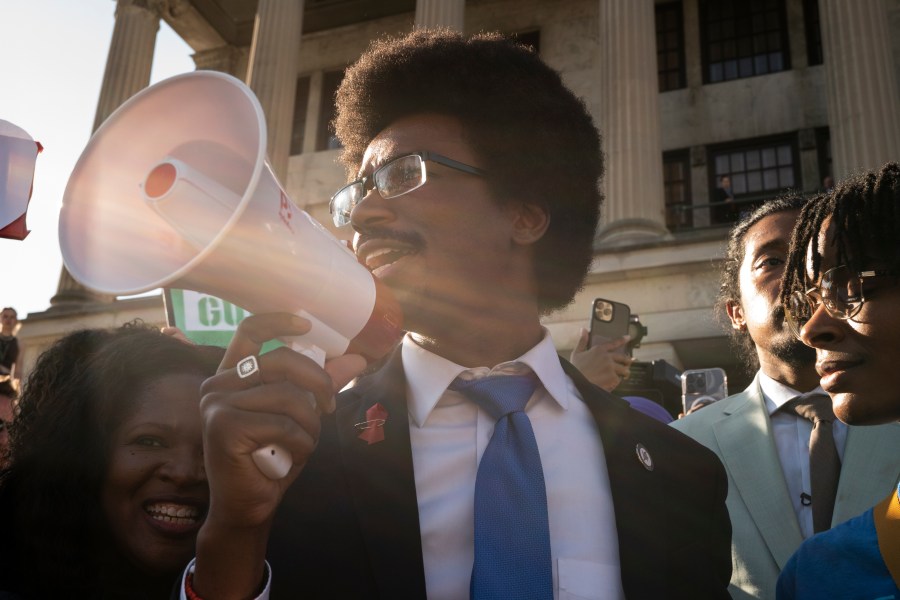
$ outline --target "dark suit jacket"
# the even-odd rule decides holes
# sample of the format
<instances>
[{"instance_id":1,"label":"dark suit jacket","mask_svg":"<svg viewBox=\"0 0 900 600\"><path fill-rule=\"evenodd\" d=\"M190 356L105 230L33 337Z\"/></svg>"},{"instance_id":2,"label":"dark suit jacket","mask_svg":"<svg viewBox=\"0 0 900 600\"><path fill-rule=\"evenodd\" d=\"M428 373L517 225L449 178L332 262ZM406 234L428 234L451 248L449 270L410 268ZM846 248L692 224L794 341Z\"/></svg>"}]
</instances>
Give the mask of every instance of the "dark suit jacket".
<instances>
[{"instance_id":1,"label":"dark suit jacket","mask_svg":"<svg viewBox=\"0 0 900 600\"><path fill-rule=\"evenodd\" d=\"M325 418L318 449L284 498L275 521L267 555L272 567L272 598L424 598L426 593L403 372L399 349L382 368L339 396L335 415ZM626 402L588 383L576 369L563 360L564 369L575 382L598 423L608 469L616 517L623 585L627 598L728 598L727 588L731 573L730 524L725 504L727 485L723 466L710 451L671 428L630 408ZM371 445L359 438L355 424L365 421L367 409L378 402L387 410L383 441ZM648 470L637 457L636 445L642 444L652 456L653 470Z\"/></svg>"}]
</instances>

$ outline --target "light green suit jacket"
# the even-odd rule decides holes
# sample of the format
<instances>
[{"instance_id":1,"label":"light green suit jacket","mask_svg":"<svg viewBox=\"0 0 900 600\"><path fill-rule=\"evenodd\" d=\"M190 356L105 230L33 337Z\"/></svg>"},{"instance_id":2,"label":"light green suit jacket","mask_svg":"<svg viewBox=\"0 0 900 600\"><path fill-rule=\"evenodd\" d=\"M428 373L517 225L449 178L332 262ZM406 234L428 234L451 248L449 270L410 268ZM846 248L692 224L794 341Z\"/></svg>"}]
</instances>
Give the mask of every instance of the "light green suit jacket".
<instances>
[{"instance_id":1,"label":"light green suit jacket","mask_svg":"<svg viewBox=\"0 0 900 600\"><path fill-rule=\"evenodd\" d=\"M789 496L774 441L771 424L757 377L745 391L708 406L671 424L715 452L726 468L729 488L726 502L732 524L732 556L733 568L730 591L734 599L774 599L777 578L788 559L803 541L802 535ZM885 497L900 478L900 423L868 427L851 427L848 431L832 524L837 524L862 513Z\"/></svg>"}]
</instances>

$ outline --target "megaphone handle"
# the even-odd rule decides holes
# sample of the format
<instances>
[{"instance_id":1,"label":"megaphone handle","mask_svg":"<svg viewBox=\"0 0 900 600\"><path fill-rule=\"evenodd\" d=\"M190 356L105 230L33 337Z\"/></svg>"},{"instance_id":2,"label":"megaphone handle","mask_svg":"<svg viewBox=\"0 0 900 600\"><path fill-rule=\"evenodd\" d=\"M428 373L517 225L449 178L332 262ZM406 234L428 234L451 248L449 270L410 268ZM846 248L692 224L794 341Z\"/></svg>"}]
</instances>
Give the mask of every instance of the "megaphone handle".
<instances>
[{"instance_id":1,"label":"megaphone handle","mask_svg":"<svg viewBox=\"0 0 900 600\"><path fill-rule=\"evenodd\" d=\"M259 448L252 453L252 459L259 470L267 477L274 480L281 479L287 475L292 465L292 459L289 453L278 445L270 445Z\"/></svg>"},{"instance_id":2,"label":"megaphone handle","mask_svg":"<svg viewBox=\"0 0 900 600\"><path fill-rule=\"evenodd\" d=\"M292 459L290 454L280 446L272 444L260 448L252 453L252 459L259 470L267 477L274 480L281 479L287 475L292 465ZM325 358L325 351L315 345L304 345L295 341L290 344L293 349L315 360L320 366L324 366Z\"/></svg>"}]
</instances>

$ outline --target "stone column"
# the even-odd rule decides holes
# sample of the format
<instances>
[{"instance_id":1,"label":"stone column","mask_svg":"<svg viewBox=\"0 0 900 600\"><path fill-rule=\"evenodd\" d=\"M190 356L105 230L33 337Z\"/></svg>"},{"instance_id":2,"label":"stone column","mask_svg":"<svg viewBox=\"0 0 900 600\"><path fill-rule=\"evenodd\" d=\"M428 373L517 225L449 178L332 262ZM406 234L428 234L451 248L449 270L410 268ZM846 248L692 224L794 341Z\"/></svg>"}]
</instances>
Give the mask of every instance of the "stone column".
<instances>
[{"instance_id":1,"label":"stone column","mask_svg":"<svg viewBox=\"0 0 900 600\"><path fill-rule=\"evenodd\" d=\"M269 160L275 174L282 182L286 182L291 138L304 4L303 0L259 0L255 22L249 62L248 84L259 99L266 117L268 140L267 148Z\"/></svg>"},{"instance_id":2,"label":"stone column","mask_svg":"<svg viewBox=\"0 0 900 600\"><path fill-rule=\"evenodd\" d=\"M249 61L249 47L238 47L231 45L223 45L213 48L196 52L192 57L197 70L211 70L226 73L242 80L246 80Z\"/></svg>"},{"instance_id":3,"label":"stone column","mask_svg":"<svg viewBox=\"0 0 900 600\"><path fill-rule=\"evenodd\" d=\"M118 0L115 15L115 22L94 123L93 130L97 129L113 111L125 101L149 84L157 31L159 27L162 0ZM73 279L67 270L63 267L58 285L57 292L50 301L51 309L67 309L98 302L111 302L114 298L92 292Z\"/></svg>"},{"instance_id":4,"label":"stone column","mask_svg":"<svg viewBox=\"0 0 900 600\"><path fill-rule=\"evenodd\" d=\"M826 83L827 105L833 162L833 177L838 180L859 170L877 168L887 161L900 159L900 96L897 75L891 55L890 36L888 21L887 4L882 0L858 0L851 2L840 0L819 0Z\"/></svg>"},{"instance_id":5,"label":"stone column","mask_svg":"<svg viewBox=\"0 0 900 600\"><path fill-rule=\"evenodd\" d=\"M599 0L600 57L600 123L606 162L606 173L603 186L606 197L601 224L597 237L599 245L611 246L656 239L665 234L661 136L657 78L654 0Z\"/></svg>"},{"instance_id":6,"label":"stone column","mask_svg":"<svg viewBox=\"0 0 900 600\"><path fill-rule=\"evenodd\" d=\"M310 74L310 80L307 110L305 118L305 134L302 153L311 153L316 152L317 137L317 133L320 111L323 110L322 94L324 79L324 72L321 70L317 70Z\"/></svg>"},{"instance_id":7,"label":"stone column","mask_svg":"<svg viewBox=\"0 0 900 600\"><path fill-rule=\"evenodd\" d=\"M463 32L465 7L465 0L416 0L415 27L429 27L444 26L459 32Z\"/></svg>"},{"instance_id":8,"label":"stone column","mask_svg":"<svg viewBox=\"0 0 900 600\"><path fill-rule=\"evenodd\" d=\"M160 20L160 11L164 2L160 0L118 0L115 16L115 23L93 129L97 129L110 114L126 100L149 85L156 39Z\"/></svg>"}]
</instances>

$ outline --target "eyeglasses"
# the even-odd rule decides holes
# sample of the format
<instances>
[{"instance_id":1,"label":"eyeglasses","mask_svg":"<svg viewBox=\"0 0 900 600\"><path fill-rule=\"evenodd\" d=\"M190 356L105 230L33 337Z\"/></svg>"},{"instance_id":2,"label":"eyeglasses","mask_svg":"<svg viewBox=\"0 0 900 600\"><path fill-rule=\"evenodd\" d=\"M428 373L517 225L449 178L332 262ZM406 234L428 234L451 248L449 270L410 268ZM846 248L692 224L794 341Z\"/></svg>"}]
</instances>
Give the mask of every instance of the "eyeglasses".
<instances>
[{"instance_id":1,"label":"eyeglasses","mask_svg":"<svg viewBox=\"0 0 900 600\"><path fill-rule=\"evenodd\" d=\"M368 191L374 187L383 198L390 199L409 193L423 186L427 181L426 161L437 163L456 170L475 175L483 176L485 172L480 169L431 152L421 151L398 157L383 165L368 176L349 183L336 192L331 198L329 208L335 225L339 227L350 223L350 215L355 206L364 198Z\"/></svg>"},{"instance_id":2,"label":"eyeglasses","mask_svg":"<svg viewBox=\"0 0 900 600\"><path fill-rule=\"evenodd\" d=\"M786 309L786 321L791 332L799 339L803 328L821 303L832 318L843 320L851 319L859 313L865 301L864 290L864 280L880 277L900 275L900 270L870 270L854 273L845 264L826 271L823 275L819 285L809 288L805 292L795 291L788 298Z\"/></svg>"}]
</instances>

